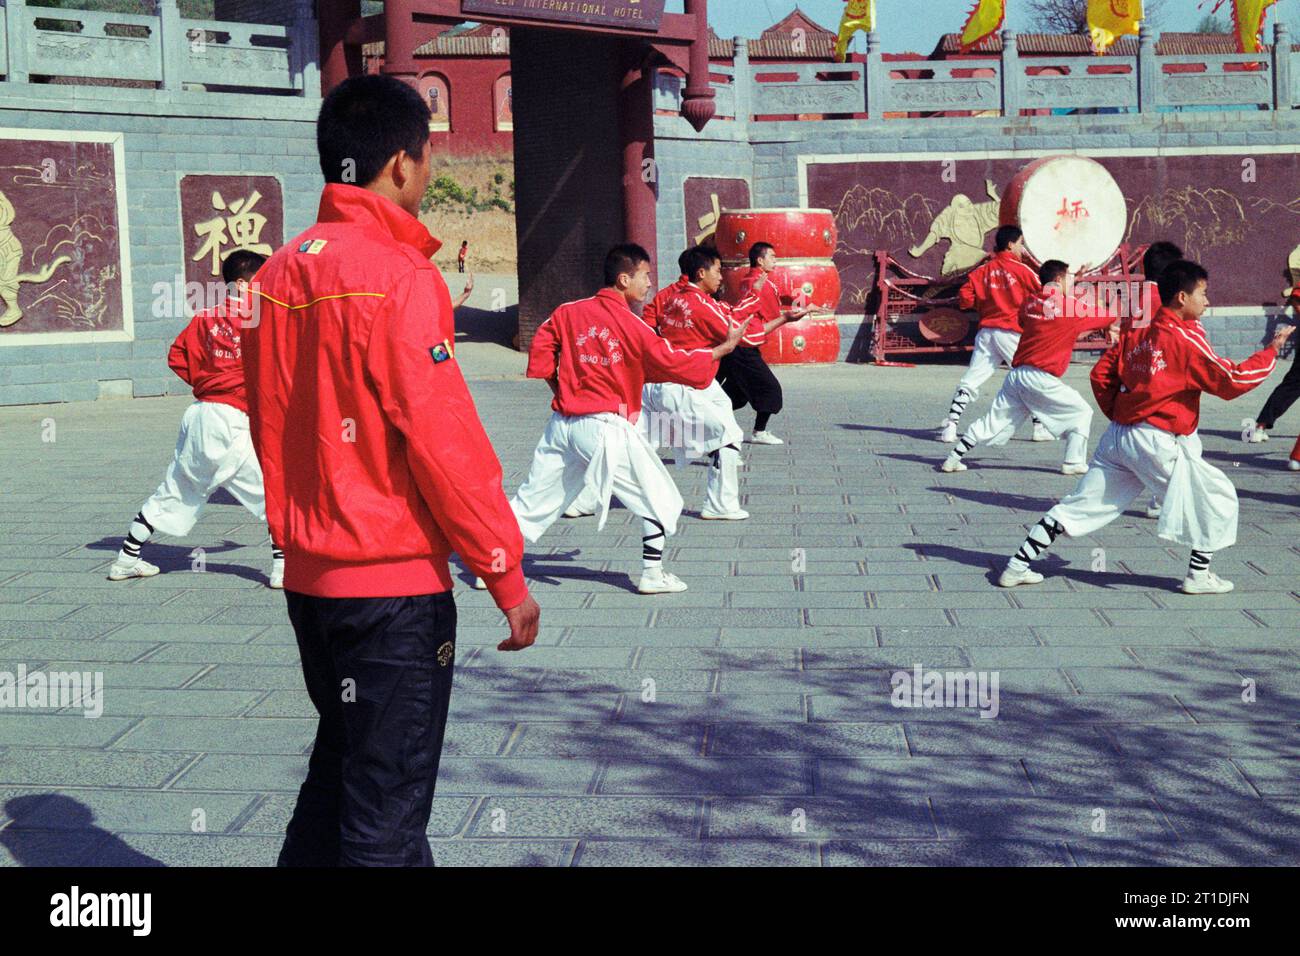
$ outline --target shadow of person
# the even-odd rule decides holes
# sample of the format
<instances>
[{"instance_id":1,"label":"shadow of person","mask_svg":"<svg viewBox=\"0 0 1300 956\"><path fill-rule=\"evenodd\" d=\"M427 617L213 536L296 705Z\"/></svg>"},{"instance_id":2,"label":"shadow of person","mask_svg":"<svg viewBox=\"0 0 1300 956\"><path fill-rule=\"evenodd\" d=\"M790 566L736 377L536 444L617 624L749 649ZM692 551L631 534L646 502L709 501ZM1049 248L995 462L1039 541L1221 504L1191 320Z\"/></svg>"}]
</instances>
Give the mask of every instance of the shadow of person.
<instances>
[{"instance_id":1,"label":"shadow of person","mask_svg":"<svg viewBox=\"0 0 1300 956\"><path fill-rule=\"evenodd\" d=\"M94 825L94 812L88 807L63 793L25 795L11 798L5 804L5 812L14 821L0 832L0 843L21 867L48 867L78 865L129 867L163 867L164 863L134 849L114 834Z\"/></svg>"}]
</instances>

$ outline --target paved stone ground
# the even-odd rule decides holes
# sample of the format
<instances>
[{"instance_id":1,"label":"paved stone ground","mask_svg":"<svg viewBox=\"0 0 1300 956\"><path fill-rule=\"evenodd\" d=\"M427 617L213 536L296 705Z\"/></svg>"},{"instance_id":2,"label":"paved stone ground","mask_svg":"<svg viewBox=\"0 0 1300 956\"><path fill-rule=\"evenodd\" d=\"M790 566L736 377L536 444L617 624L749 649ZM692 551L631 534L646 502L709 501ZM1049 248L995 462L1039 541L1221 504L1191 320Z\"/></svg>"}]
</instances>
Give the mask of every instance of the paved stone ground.
<instances>
[{"instance_id":1,"label":"paved stone ground","mask_svg":"<svg viewBox=\"0 0 1300 956\"><path fill-rule=\"evenodd\" d=\"M649 599L630 590L639 562L639 527L621 510L600 535L591 520L562 522L530 553L527 569L544 615L538 646L516 656L495 652L503 621L483 595L458 586L461 617L451 724L430 831L439 864L1294 864L1300 861L1299 478L1282 469L1291 438L1245 447L1236 433L1263 395L1230 406L1208 400L1203 432L1209 457L1231 473L1242 499L1241 542L1214 562L1238 587L1230 596L1188 598L1175 592L1187 555L1155 539L1152 522L1133 512L1091 539L1057 542L1043 586L1006 593L991 586L991 572L1071 480L1054 471L1060 446L1022 442L976 454L970 472L946 477L934 469L944 450L929 437L961 368L946 364L911 370L847 366L782 371L789 408L776 422L786 447L746 447L743 491L752 519L739 525L686 520L665 554L691 591ZM263 587L268 560L263 529L229 500L212 504L189 539L163 539L147 552L167 573L148 581L112 585L103 576L126 524L163 473L186 399L164 399L0 410L0 667L102 670L106 683L105 714L0 712L0 859L10 864L270 864L304 771L314 725L281 595ZM539 383L482 379L474 390L514 490L549 411ZM894 709L890 673L915 666L997 672L1001 713L983 720L971 709ZM702 499L702 468L675 471L691 511ZM206 549L207 572L189 571L192 548ZM1242 701L1243 677L1257 682L1256 702ZM1085 368L1074 366L1068 379L1086 391ZM57 441L42 442L43 419L55 424ZM795 548L806 557L805 573L791 573Z\"/></svg>"}]
</instances>

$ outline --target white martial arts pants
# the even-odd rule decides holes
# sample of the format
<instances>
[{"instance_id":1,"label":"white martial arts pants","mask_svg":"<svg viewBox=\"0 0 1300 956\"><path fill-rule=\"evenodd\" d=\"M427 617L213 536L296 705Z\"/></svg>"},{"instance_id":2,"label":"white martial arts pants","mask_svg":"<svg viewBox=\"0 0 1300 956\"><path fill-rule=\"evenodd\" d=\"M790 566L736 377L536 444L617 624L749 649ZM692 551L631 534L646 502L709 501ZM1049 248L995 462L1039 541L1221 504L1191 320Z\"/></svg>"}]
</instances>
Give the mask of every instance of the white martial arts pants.
<instances>
[{"instance_id":1,"label":"white martial arts pants","mask_svg":"<svg viewBox=\"0 0 1300 956\"><path fill-rule=\"evenodd\" d=\"M656 520L668 535L675 533L683 501L664 464L639 430L619 415L607 414L567 417L554 412L537 446L529 474L510 501L525 539L533 544L580 494L600 516L599 528L605 527L611 495L637 516Z\"/></svg>"},{"instance_id":2,"label":"white martial arts pants","mask_svg":"<svg viewBox=\"0 0 1300 956\"><path fill-rule=\"evenodd\" d=\"M958 390L964 390L970 394L972 400L978 396L980 387L990 378L1001 364L1011 365L1020 341L1020 333L1011 330L984 328L977 332L968 369L959 382Z\"/></svg>"},{"instance_id":3,"label":"white martial arts pants","mask_svg":"<svg viewBox=\"0 0 1300 956\"><path fill-rule=\"evenodd\" d=\"M174 536L183 536L193 528L206 501L217 488L223 487L259 520L266 521L263 475L252 445L248 416L237 408L221 403L200 401L190 405L183 416L173 461L159 487L140 510L155 531Z\"/></svg>"},{"instance_id":4,"label":"white martial arts pants","mask_svg":"<svg viewBox=\"0 0 1300 956\"><path fill-rule=\"evenodd\" d=\"M1148 487L1163 504L1156 534L1199 551L1216 552L1236 542L1238 503L1234 486L1224 473L1203 460L1200 435L1178 436L1146 424L1128 426L1112 423L1101 439L1087 473L1080 480L1074 491L1048 512L1072 537L1093 533L1119 516Z\"/></svg>"},{"instance_id":5,"label":"white martial arts pants","mask_svg":"<svg viewBox=\"0 0 1300 956\"><path fill-rule=\"evenodd\" d=\"M1087 444L1093 413L1092 408L1079 393L1056 376L1032 366L1020 366L1011 370L987 413L970 426L963 439L973 446L983 444L1004 445L1026 419L1032 418L1043 424L1054 437L1066 439L1064 464L1081 464L1086 460Z\"/></svg>"},{"instance_id":6,"label":"white martial arts pants","mask_svg":"<svg viewBox=\"0 0 1300 956\"><path fill-rule=\"evenodd\" d=\"M743 438L743 431L737 422L730 398L717 382L713 381L704 390L673 383L649 384L643 388L643 407L639 427L653 447L670 447L679 461L708 458L718 451L717 459L712 461L707 476L705 510L715 513L730 513L740 510L739 483L740 454L738 450Z\"/></svg>"}]
</instances>

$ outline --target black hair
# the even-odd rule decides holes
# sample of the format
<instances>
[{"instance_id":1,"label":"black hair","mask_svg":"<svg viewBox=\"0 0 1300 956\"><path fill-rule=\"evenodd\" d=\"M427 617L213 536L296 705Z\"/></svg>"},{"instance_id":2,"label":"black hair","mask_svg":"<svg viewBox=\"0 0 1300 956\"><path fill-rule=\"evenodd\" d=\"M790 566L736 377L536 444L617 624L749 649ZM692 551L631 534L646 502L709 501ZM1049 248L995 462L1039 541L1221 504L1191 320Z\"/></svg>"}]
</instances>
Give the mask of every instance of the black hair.
<instances>
[{"instance_id":1,"label":"black hair","mask_svg":"<svg viewBox=\"0 0 1300 956\"><path fill-rule=\"evenodd\" d=\"M232 284L240 279L251 280L266 261L266 257L252 251L241 249L236 249L230 253L222 264L221 272L223 281L228 285Z\"/></svg>"},{"instance_id":2,"label":"black hair","mask_svg":"<svg viewBox=\"0 0 1300 956\"><path fill-rule=\"evenodd\" d=\"M618 277L623 274L633 275L641 263L647 263L651 261L649 254L642 246L635 244L622 244L614 247L607 253L604 265L604 281L606 286L613 286L617 284Z\"/></svg>"},{"instance_id":3,"label":"black hair","mask_svg":"<svg viewBox=\"0 0 1300 956\"><path fill-rule=\"evenodd\" d=\"M321 169L326 183L350 183L364 187L374 181L392 157L402 150L415 159L421 158L428 147L430 111L423 97L409 84L388 75L365 75L349 78L331 90L322 103L317 124L317 144Z\"/></svg>"},{"instance_id":4,"label":"black hair","mask_svg":"<svg viewBox=\"0 0 1300 956\"><path fill-rule=\"evenodd\" d=\"M1185 260L1177 260L1167 266L1157 282L1162 305L1172 308L1180 292L1190 294L1194 292L1199 282L1208 280L1209 274L1200 264Z\"/></svg>"},{"instance_id":5,"label":"black hair","mask_svg":"<svg viewBox=\"0 0 1300 956\"><path fill-rule=\"evenodd\" d=\"M1068 264L1060 260L1051 259L1044 262L1040 267L1038 273L1039 280L1044 285L1054 282L1066 275L1069 270Z\"/></svg>"},{"instance_id":6,"label":"black hair","mask_svg":"<svg viewBox=\"0 0 1300 956\"><path fill-rule=\"evenodd\" d=\"M696 282L699 271L705 271L711 268L713 263L720 260L720 256L715 248L704 246L695 246L686 250L679 259L679 266L682 272L691 282Z\"/></svg>"},{"instance_id":7,"label":"black hair","mask_svg":"<svg viewBox=\"0 0 1300 956\"><path fill-rule=\"evenodd\" d=\"M1181 248L1172 242L1164 241L1157 241L1149 246L1142 258L1144 278L1148 281L1157 282L1165 270L1172 264L1183 259L1183 252Z\"/></svg>"},{"instance_id":8,"label":"black hair","mask_svg":"<svg viewBox=\"0 0 1300 956\"><path fill-rule=\"evenodd\" d=\"M1023 236L1023 231L1019 226L1013 225L1001 225L995 233L994 246L996 252L1001 252L1006 250L1014 243L1020 240Z\"/></svg>"},{"instance_id":9,"label":"black hair","mask_svg":"<svg viewBox=\"0 0 1300 956\"><path fill-rule=\"evenodd\" d=\"M769 251L774 251L774 246L766 242L758 242L751 246L748 252L748 256L751 267L757 267L759 260Z\"/></svg>"}]
</instances>

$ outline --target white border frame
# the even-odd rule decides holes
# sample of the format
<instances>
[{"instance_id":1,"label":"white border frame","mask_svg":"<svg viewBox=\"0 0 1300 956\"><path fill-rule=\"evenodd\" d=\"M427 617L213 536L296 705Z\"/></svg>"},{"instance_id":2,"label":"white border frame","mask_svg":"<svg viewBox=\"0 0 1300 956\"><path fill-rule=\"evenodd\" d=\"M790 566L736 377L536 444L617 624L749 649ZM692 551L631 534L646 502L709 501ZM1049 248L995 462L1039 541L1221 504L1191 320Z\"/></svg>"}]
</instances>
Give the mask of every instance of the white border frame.
<instances>
[{"instance_id":1,"label":"white border frame","mask_svg":"<svg viewBox=\"0 0 1300 956\"><path fill-rule=\"evenodd\" d=\"M109 342L135 342L134 326L133 279L125 168L125 132L88 132L31 128L0 127L0 140L37 139L61 142L110 144L113 148L115 190L123 319L123 329L108 331L17 333L11 331L0 333L0 348L51 345L70 345Z\"/></svg>"}]
</instances>

